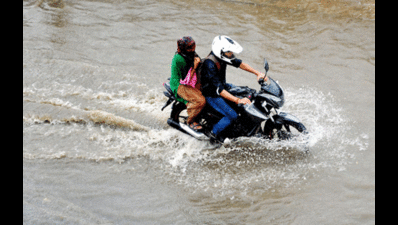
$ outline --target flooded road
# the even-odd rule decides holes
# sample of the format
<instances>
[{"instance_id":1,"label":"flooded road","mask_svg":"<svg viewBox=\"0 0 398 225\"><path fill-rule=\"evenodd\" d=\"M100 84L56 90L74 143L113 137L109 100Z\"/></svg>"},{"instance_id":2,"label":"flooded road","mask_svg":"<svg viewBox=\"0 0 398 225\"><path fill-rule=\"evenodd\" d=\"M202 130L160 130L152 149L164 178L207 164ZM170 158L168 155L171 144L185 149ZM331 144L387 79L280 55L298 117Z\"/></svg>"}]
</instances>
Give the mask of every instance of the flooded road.
<instances>
[{"instance_id":1,"label":"flooded road","mask_svg":"<svg viewBox=\"0 0 398 225\"><path fill-rule=\"evenodd\" d=\"M375 224L375 1L362 0L330 1L315 0L293 1L238 0L200 1L155 0L85 1L42 0L23 2L23 224ZM286 102L282 110L297 116L309 131L310 154L305 154L293 143L284 143L245 138L214 151L205 149L206 143L198 141L171 128L166 123L171 108L160 110L167 99L163 94L163 84L170 75L170 64L176 50L177 39L187 35L192 36L197 44L196 52L203 58L210 52L212 39L219 34L229 36L240 43L244 50L238 57L261 72L264 58L268 60L270 67L269 75L284 88ZM227 82L260 89L253 75L232 67L227 69Z\"/></svg>"}]
</instances>

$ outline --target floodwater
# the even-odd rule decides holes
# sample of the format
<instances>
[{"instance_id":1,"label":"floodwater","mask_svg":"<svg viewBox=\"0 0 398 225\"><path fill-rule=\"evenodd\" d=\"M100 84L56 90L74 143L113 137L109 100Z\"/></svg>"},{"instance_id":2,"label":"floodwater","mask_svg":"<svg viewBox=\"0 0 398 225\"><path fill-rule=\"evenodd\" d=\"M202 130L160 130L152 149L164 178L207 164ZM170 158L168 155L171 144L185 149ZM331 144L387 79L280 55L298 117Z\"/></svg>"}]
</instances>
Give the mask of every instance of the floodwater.
<instances>
[{"instance_id":1,"label":"floodwater","mask_svg":"<svg viewBox=\"0 0 398 225\"><path fill-rule=\"evenodd\" d=\"M23 224L375 224L375 0L370 0L212 0L114 0L23 0ZM199 56L204 57L210 52L212 39L219 34L229 36L240 43L244 50L238 57L259 71L263 71L263 61L266 57L270 65L269 76L278 81L285 91L286 102L282 110L298 117L309 131L309 153L305 153L292 141L281 142L244 138L215 150L206 150L206 143L194 139L171 128L166 123L171 108L160 111L166 100L162 84L170 75L171 60L176 50L176 39L189 35L195 39ZM259 89L254 75L232 67L227 70L227 82Z\"/></svg>"}]
</instances>

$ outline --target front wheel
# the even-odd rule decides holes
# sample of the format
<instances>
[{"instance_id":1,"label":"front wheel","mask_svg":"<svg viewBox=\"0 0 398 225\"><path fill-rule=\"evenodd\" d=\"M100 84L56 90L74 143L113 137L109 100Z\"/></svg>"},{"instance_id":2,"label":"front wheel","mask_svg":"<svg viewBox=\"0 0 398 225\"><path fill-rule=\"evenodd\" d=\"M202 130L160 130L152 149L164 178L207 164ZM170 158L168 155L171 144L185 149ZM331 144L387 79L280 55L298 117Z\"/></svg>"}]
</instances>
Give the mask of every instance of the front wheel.
<instances>
[{"instance_id":1,"label":"front wheel","mask_svg":"<svg viewBox=\"0 0 398 225\"><path fill-rule=\"evenodd\" d=\"M264 128L263 133L267 138L272 139L278 138L280 140L287 140L292 138L301 134L307 134L307 131L305 126L300 122L294 121L274 120L275 122L268 120L265 125Z\"/></svg>"}]
</instances>

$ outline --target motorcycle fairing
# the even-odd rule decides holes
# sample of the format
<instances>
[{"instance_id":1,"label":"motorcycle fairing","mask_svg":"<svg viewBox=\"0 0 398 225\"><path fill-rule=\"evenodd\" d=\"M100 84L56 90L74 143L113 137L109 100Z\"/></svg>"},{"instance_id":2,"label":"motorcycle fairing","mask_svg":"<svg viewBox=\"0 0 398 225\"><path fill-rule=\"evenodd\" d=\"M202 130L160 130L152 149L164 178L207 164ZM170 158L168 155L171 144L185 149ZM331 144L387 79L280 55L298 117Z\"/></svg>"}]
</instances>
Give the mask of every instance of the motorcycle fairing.
<instances>
[{"instance_id":1,"label":"motorcycle fairing","mask_svg":"<svg viewBox=\"0 0 398 225\"><path fill-rule=\"evenodd\" d=\"M281 100L278 105L279 107L279 108L283 106L284 102L284 94L283 90L279 85L279 84L274 81L271 77L268 77L268 82L270 83L262 85L261 90L264 93L269 94L273 96L275 96L281 99ZM259 94L261 94L260 92Z\"/></svg>"},{"instance_id":2,"label":"motorcycle fairing","mask_svg":"<svg viewBox=\"0 0 398 225\"><path fill-rule=\"evenodd\" d=\"M256 123L259 123L265 120L269 119L270 118L263 113L253 104L247 104L243 106L243 107L245 111L251 120Z\"/></svg>"},{"instance_id":3,"label":"motorcycle fairing","mask_svg":"<svg viewBox=\"0 0 398 225\"><path fill-rule=\"evenodd\" d=\"M283 105L284 101L284 100L278 97L276 97L273 95L265 93L260 93L255 97L259 97L264 100L265 100L270 104L271 104L272 107L279 108Z\"/></svg>"}]
</instances>

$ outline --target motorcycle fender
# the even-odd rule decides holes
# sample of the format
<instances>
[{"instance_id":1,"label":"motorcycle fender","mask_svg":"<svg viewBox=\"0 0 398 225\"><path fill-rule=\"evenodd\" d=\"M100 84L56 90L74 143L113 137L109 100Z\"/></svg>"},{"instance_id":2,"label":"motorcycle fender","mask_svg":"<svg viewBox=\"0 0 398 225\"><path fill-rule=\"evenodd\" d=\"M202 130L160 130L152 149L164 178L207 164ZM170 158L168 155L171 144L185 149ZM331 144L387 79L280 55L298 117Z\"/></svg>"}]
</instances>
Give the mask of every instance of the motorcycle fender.
<instances>
[{"instance_id":1,"label":"motorcycle fender","mask_svg":"<svg viewBox=\"0 0 398 225\"><path fill-rule=\"evenodd\" d=\"M273 118L276 124L282 124L280 125L287 123L300 123L300 120L296 117L290 114L283 112L281 112L277 115L273 116Z\"/></svg>"}]
</instances>

